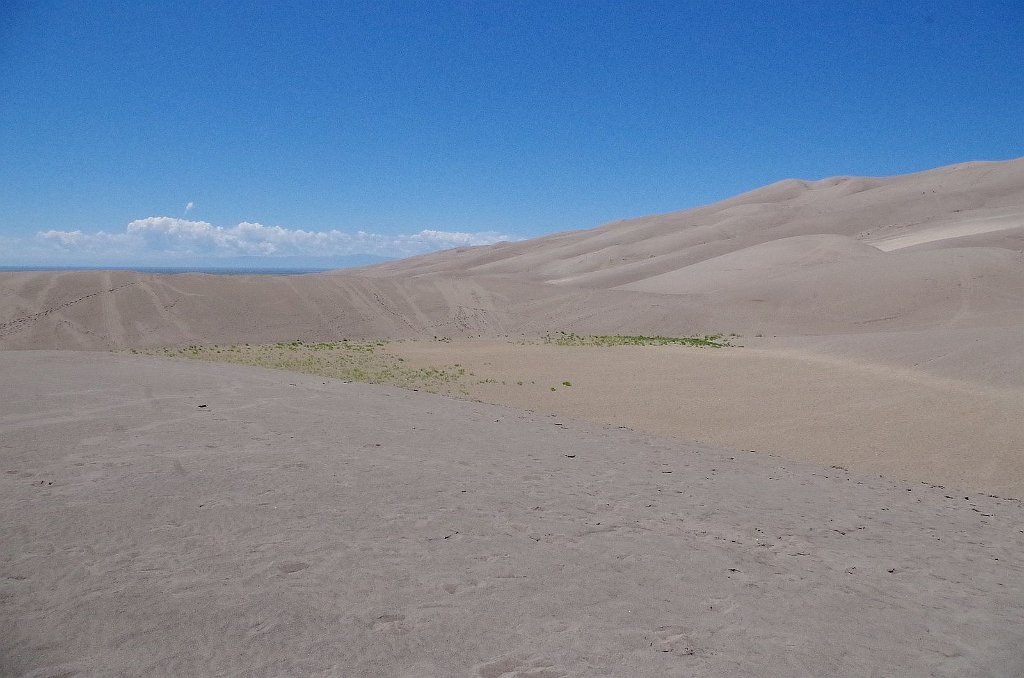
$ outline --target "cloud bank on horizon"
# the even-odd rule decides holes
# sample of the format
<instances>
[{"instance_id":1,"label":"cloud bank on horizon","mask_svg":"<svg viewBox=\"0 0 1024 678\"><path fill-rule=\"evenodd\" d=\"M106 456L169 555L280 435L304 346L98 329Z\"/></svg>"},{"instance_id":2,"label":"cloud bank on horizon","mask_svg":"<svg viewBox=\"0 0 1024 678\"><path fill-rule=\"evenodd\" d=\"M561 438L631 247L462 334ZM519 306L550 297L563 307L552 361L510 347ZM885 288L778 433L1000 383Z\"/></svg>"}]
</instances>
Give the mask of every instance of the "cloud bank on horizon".
<instances>
[{"instance_id":1,"label":"cloud bank on horizon","mask_svg":"<svg viewBox=\"0 0 1024 678\"><path fill-rule=\"evenodd\" d=\"M390 235L361 231L350 232L339 230L315 231L245 222L232 226L220 226L206 222L166 216L155 216L131 221L122 232L67 230L49 230L36 233L31 243L23 243L28 251L65 258L100 259L126 258L156 260L173 260L196 257L212 258L251 257L341 257L364 255L391 258L401 258L455 247L485 245L517 238L493 231L471 232L424 230L415 233Z\"/></svg>"}]
</instances>

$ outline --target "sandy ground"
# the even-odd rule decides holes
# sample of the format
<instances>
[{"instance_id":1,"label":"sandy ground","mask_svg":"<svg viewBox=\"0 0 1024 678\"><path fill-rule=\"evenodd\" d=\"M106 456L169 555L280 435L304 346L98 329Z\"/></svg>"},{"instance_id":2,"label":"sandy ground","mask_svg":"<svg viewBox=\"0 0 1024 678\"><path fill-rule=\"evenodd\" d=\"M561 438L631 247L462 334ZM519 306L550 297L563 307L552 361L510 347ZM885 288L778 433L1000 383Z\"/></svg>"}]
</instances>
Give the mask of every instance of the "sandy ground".
<instances>
[{"instance_id":1,"label":"sandy ground","mask_svg":"<svg viewBox=\"0 0 1024 678\"><path fill-rule=\"evenodd\" d=\"M388 351L402 357L411 366L460 364L475 375L466 382L469 398L633 428L708 444L762 452L899 478L944 484L1024 498L1024 388L999 388L929 375L919 370L879 365L790 348L697 348L681 346L634 346L588 347L479 341L402 342L389 345Z\"/></svg>"},{"instance_id":2,"label":"sandy ground","mask_svg":"<svg viewBox=\"0 0 1024 678\"><path fill-rule=\"evenodd\" d=\"M0 674L16 676L128 675L545 676L813 676L821 675L1012 676L1024 674L1024 510L1019 502L679 442L622 429L424 394L242 367L95 353L0 352L0 509L0 640Z\"/></svg>"}]
</instances>

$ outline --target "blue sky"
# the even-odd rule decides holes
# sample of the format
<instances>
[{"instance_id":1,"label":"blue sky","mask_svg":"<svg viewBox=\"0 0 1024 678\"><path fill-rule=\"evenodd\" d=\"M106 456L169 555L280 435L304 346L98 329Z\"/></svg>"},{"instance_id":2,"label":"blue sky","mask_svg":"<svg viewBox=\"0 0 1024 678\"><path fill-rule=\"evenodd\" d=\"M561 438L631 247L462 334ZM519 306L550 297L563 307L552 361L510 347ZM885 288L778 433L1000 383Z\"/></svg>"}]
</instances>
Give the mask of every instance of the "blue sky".
<instances>
[{"instance_id":1,"label":"blue sky","mask_svg":"<svg viewBox=\"0 0 1024 678\"><path fill-rule=\"evenodd\" d=\"M242 257L403 256L441 247L523 238L708 203L782 178L896 174L974 159L1003 159L1024 156L1024 2L622 2L616 1L260 2L8 2L0 12L0 264L191 264Z\"/></svg>"}]
</instances>

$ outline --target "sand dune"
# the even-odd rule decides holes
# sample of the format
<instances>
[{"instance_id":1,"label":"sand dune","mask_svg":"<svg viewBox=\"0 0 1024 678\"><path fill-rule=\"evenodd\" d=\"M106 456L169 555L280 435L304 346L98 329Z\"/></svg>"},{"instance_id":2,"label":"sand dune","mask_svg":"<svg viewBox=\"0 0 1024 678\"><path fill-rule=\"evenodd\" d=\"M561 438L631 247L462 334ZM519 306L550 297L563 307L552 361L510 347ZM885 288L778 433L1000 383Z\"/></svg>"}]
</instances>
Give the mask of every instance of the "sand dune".
<instances>
[{"instance_id":1,"label":"sand dune","mask_svg":"<svg viewBox=\"0 0 1024 678\"><path fill-rule=\"evenodd\" d=\"M2 432L0 671L3 675L304 675L525 677L714 675L747 676L881 675L1010 676L1024 672L1019 623L1024 607L1021 503L732 451L717 450L630 431L423 394L248 368L94 353L0 352L0 428Z\"/></svg>"},{"instance_id":2,"label":"sand dune","mask_svg":"<svg viewBox=\"0 0 1024 678\"><path fill-rule=\"evenodd\" d=\"M610 224L593 230L562 233L525 242L450 251L348 272L305 276L233 277L196 275L162 276L122 272L0 273L0 348L118 348L217 342L256 342L300 338L537 335L548 331L681 333L718 331L781 336L811 336L973 327L980 333L1024 326L1024 159L1000 163L973 163L880 180L842 177L813 182L788 180L704 208Z\"/></svg>"},{"instance_id":3,"label":"sand dune","mask_svg":"<svg viewBox=\"0 0 1024 678\"><path fill-rule=\"evenodd\" d=\"M890 235L882 239L868 240L867 242L883 251L891 251L923 244L997 233L999 237L1009 237L1020 238L1024 233L1024 212L1012 210L1006 213L990 216L950 220L952 223L933 225L925 229L917 228L905 235Z\"/></svg>"},{"instance_id":4,"label":"sand dune","mask_svg":"<svg viewBox=\"0 0 1024 678\"><path fill-rule=\"evenodd\" d=\"M83 271L77 272L0 273L0 345L6 348L50 348L101 349L223 342L260 342L308 338L431 336L435 334L498 334L533 321L537 305L556 309L574 294L556 288L529 283L464 279L408 280L382 280L330 275L274 276L155 275L120 271Z\"/></svg>"},{"instance_id":5,"label":"sand dune","mask_svg":"<svg viewBox=\"0 0 1024 678\"><path fill-rule=\"evenodd\" d=\"M809 268L819 268L854 260L858 266L871 265L864 258L882 259L877 249L844 236L828 235L810 235L789 237L751 246L622 286L620 288L667 294L704 293L729 288L740 288L763 284L767 280L781 275L798 274Z\"/></svg>"},{"instance_id":6,"label":"sand dune","mask_svg":"<svg viewBox=\"0 0 1024 678\"><path fill-rule=\"evenodd\" d=\"M914 174L881 179L839 177L813 182L787 180L705 207L609 224L597 229L568 233L497 247L458 250L372 267L367 271L375 275L401 275L447 272L501 273L530 276L540 280L571 280L573 284L598 286L617 269L622 269L613 286L627 284L751 246L793 236L832 234L870 242L927 231L937 224L973 223L993 217L993 211L1005 215L1019 214L1024 203L1024 159L993 163L967 163Z\"/></svg>"}]
</instances>

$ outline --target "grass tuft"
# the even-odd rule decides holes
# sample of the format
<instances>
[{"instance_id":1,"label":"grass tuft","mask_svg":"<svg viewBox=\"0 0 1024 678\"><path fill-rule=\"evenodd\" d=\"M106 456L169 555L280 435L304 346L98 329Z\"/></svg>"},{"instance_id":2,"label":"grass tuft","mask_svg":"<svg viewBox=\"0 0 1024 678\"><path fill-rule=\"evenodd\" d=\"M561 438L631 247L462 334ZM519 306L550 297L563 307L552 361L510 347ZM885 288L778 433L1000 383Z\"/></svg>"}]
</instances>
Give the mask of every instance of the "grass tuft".
<instances>
[{"instance_id":1,"label":"grass tuft","mask_svg":"<svg viewBox=\"0 0 1024 678\"><path fill-rule=\"evenodd\" d=\"M549 334L544 337L544 343L565 346L622 346L626 345L643 346L680 345L686 346L719 348L734 346L724 334L716 334L699 336L677 337L630 335L578 335L574 333L559 332L558 334Z\"/></svg>"},{"instance_id":2,"label":"grass tuft","mask_svg":"<svg viewBox=\"0 0 1024 678\"><path fill-rule=\"evenodd\" d=\"M155 355L240 364L312 374L352 381L393 385L398 387L454 394L464 391L461 382L466 374L465 368L459 366L414 368L403 365L404 360L381 350L387 344L383 341L344 341L305 343L300 340L261 345L203 346L194 345L181 348L172 348L147 352Z\"/></svg>"},{"instance_id":3,"label":"grass tuft","mask_svg":"<svg viewBox=\"0 0 1024 678\"><path fill-rule=\"evenodd\" d=\"M352 381L382 384L455 396L468 396L471 386L497 384L496 379L483 375L479 377L460 364L437 367L409 367L404 359L390 353L384 340L360 341L345 338L337 341L308 342L298 339L270 344L196 345L137 352L154 355L239 364L306 373ZM584 336L573 333L561 333L544 336L544 343L565 346L679 345L716 348L734 345L722 334L686 337L619 335ZM435 342L451 342L449 337L434 337ZM572 387L572 382L566 380L561 382L561 387ZM525 386L524 380L514 382L519 386ZM550 391L558 391L557 387L551 386Z\"/></svg>"}]
</instances>

